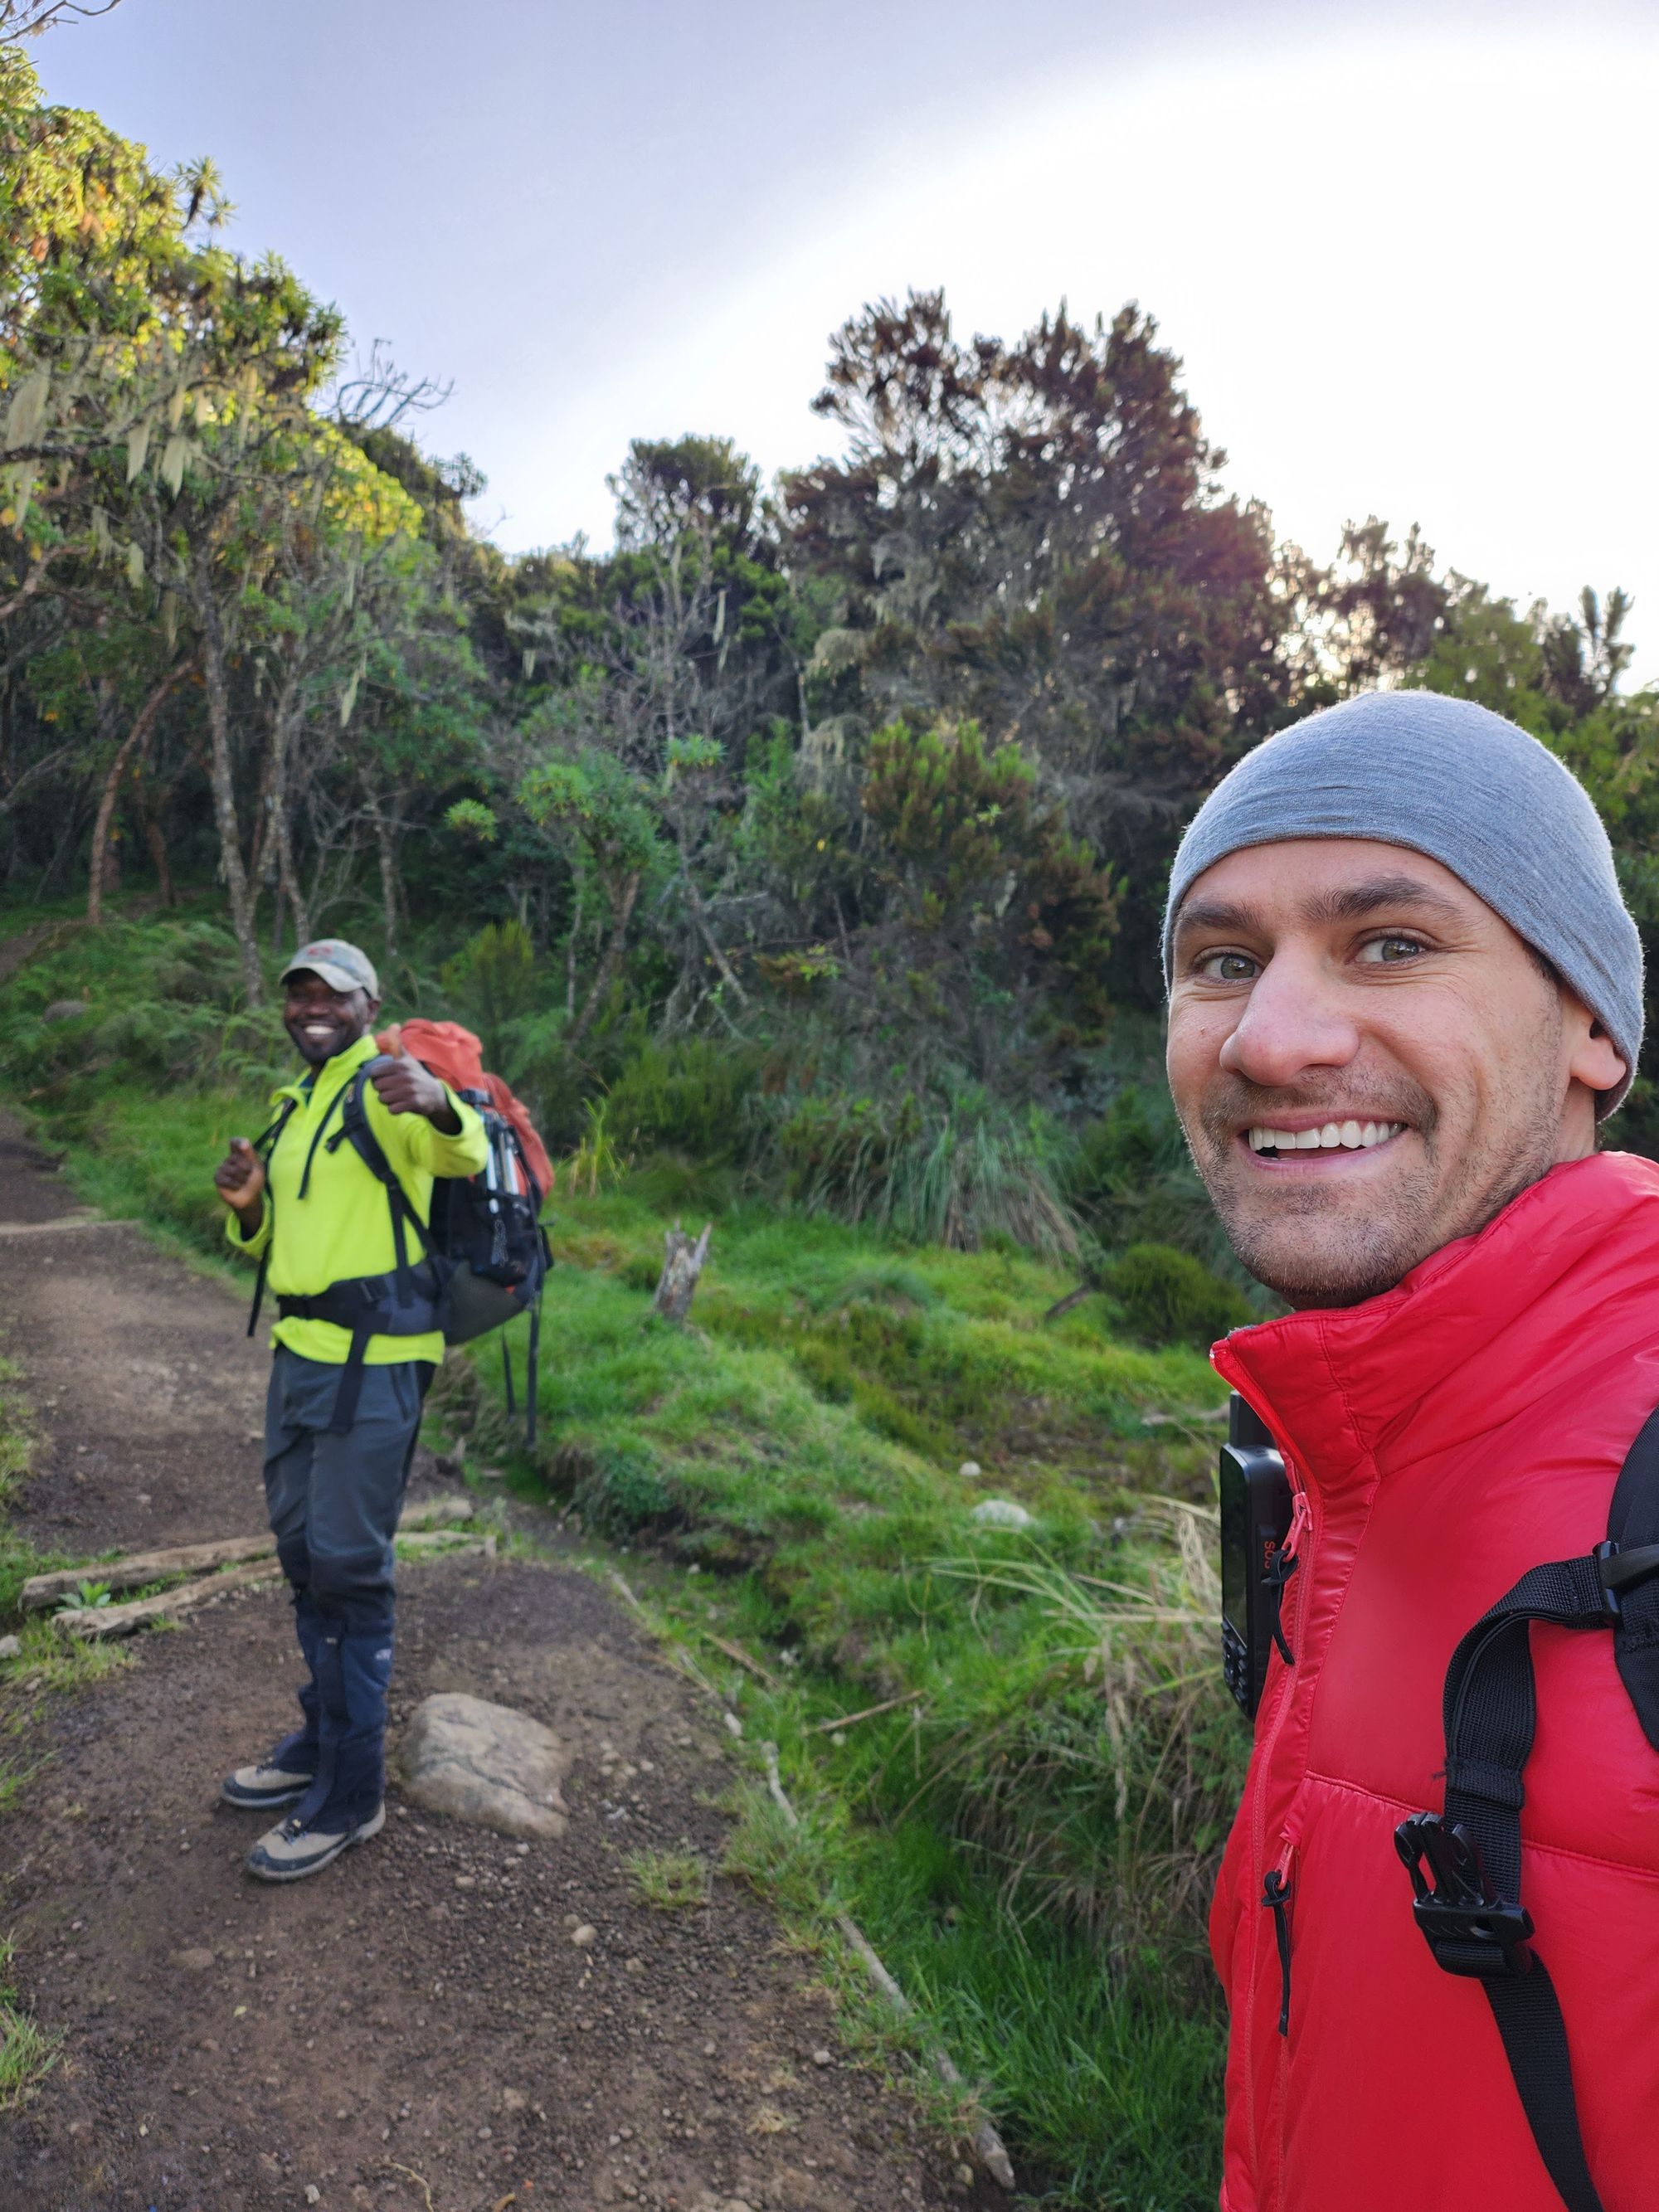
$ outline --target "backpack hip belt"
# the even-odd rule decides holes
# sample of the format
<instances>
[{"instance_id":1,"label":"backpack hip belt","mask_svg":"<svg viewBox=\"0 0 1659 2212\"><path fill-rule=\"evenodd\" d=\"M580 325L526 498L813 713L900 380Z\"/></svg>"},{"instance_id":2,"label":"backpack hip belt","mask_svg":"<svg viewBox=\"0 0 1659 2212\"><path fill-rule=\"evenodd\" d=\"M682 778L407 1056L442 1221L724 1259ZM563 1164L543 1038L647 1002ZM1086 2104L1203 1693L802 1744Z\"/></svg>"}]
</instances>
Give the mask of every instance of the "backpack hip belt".
<instances>
[{"instance_id":1,"label":"backpack hip belt","mask_svg":"<svg viewBox=\"0 0 1659 2212\"><path fill-rule=\"evenodd\" d=\"M419 1336L443 1328L448 1270L447 1264L429 1257L407 1272L408 1297L401 1296L398 1276L376 1275L337 1280L318 1294L277 1296L278 1317L323 1321L349 1331L351 1340L330 1425L331 1433L346 1434L355 1421L368 1342L374 1336Z\"/></svg>"}]
</instances>

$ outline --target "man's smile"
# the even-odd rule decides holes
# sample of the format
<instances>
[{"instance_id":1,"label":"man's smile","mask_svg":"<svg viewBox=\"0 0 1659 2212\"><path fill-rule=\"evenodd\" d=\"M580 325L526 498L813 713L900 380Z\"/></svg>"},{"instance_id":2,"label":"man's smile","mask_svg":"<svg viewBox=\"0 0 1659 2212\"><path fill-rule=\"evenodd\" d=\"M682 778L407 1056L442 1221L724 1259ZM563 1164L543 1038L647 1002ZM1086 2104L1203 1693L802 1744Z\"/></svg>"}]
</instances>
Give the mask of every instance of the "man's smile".
<instances>
[{"instance_id":1,"label":"man's smile","mask_svg":"<svg viewBox=\"0 0 1659 2212\"><path fill-rule=\"evenodd\" d=\"M1404 1133L1409 1125L1402 1121L1348 1117L1311 1122L1297 1119L1284 1122L1252 1123L1240 1133L1252 1153L1271 1162L1289 1155L1375 1151L1391 1143Z\"/></svg>"}]
</instances>

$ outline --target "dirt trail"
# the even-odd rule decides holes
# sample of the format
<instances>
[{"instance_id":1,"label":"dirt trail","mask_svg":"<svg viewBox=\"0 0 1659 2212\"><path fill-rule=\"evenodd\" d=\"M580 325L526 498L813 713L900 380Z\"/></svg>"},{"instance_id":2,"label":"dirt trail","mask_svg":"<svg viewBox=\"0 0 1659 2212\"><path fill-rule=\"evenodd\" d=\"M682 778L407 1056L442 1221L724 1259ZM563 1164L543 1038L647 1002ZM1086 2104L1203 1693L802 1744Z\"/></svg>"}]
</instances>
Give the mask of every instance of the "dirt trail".
<instances>
[{"instance_id":1,"label":"dirt trail","mask_svg":"<svg viewBox=\"0 0 1659 2212\"><path fill-rule=\"evenodd\" d=\"M64 2034L65 2060L21 2115L0 2123L0 2212L265 2212L298 2205L475 2212L639 2204L672 2212L907 2212L947 2203L1007 2203L988 2182L960 2187L951 2150L839 2048L827 2002L763 1906L722 1878L704 1908L667 1914L635 1901L623 1860L632 1849L689 1847L717 1862L732 1750L715 1711L666 1669L617 1605L575 1570L466 1558L401 1568L395 1724L430 1692L461 1690L518 1706L557 1730L574 1749L565 1838L527 1847L397 1803L383 1834L311 1882L273 1892L240 1872L258 1822L216 1802L217 1778L287 1727L295 1670L287 1607L275 1591L240 1595L136 1644L129 1670L24 1719L24 1739L47 1760L0 1829L0 1923L17 1938L16 1979L40 2027ZM0 1129L0 1314L43 1431L21 1519L40 1542L76 1552L239 1533L260 1526L256 1437L266 1353L245 1341L236 1297L154 1251L134 1229L74 1225L75 1201L9 1126Z\"/></svg>"}]
</instances>

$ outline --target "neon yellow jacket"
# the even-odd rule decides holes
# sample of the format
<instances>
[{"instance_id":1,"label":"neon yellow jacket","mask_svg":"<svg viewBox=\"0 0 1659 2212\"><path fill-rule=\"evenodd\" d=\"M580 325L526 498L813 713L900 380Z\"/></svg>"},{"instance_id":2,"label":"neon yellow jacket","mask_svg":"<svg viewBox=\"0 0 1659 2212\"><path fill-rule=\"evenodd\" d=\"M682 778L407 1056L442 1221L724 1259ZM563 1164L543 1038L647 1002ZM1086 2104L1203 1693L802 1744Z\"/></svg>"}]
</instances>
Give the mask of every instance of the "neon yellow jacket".
<instances>
[{"instance_id":1,"label":"neon yellow jacket","mask_svg":"<svg viewBox=\"0 0 1659 2212\"><path fill-rule=\"evenodd\" d=\"M299 1081L277 1090L271 1102L296 1101L268 1164L266 1198L257 1230L245 1239L235 1214L228 1216L227 1234L235 1249L258 1258L269 1250L268 1288L274 1295L314 1296L338 1279L391 1272L397 1259L387 1194L348 1141L330 1152L327 1139L341 1127L338 1109L313 1156L312 1144L338 1096L379 1048L370 1036L317 1069L309 1093ZM422 1222L428 1221L434 1176L468 1176L484 1169L489 1145L478 1112L449 1094L462 1126L455 1135L445 1134L421 1115L391 1115L370 1083L363 1092L367 1120ZM277 1322L272 1340L309 1360L344 1365L351 1342L348 1331L330 1322L294 1318ZM442 1360L442 1334L434 1332L421 1336L371 1336L364 1354L368 1364ZM312 1165L306 1197L298 1196L308 1156Z\"/></svg>"}]
</instances>

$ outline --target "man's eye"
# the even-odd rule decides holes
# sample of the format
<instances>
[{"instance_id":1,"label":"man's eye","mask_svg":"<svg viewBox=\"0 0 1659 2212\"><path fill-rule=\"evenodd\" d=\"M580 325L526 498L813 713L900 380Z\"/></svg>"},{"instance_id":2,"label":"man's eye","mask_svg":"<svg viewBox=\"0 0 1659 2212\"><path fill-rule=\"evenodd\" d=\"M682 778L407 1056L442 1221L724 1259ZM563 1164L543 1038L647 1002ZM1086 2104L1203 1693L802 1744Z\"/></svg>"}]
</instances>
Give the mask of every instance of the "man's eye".
<instances>
[{"instance_id":1,"label":"man's eye","mask_svg":"<svg viewBox=\"0 0 1659 2212\"><path fill-rule=\"evenodd\" d=\"M1259 971L1257 962L1250 957L1236 951L1222 951L1201 956L1195 963L1195 973L1207 979L1230 983L1243 982L1252 980Z\"/></svg>"},{"instance_id":2,"label":"man's eye","mask_svg":"<svg viewBox=\"0 0 1659 2212\"><path fill-rule=\"evenodd\" d=\"M1425 949L1420 941L1404 936L1387 935L1370 940L1360 950L1359 957L1362 962L1370 964L1400 964L1420 955Z\"/></svg>"}]
</instances>

